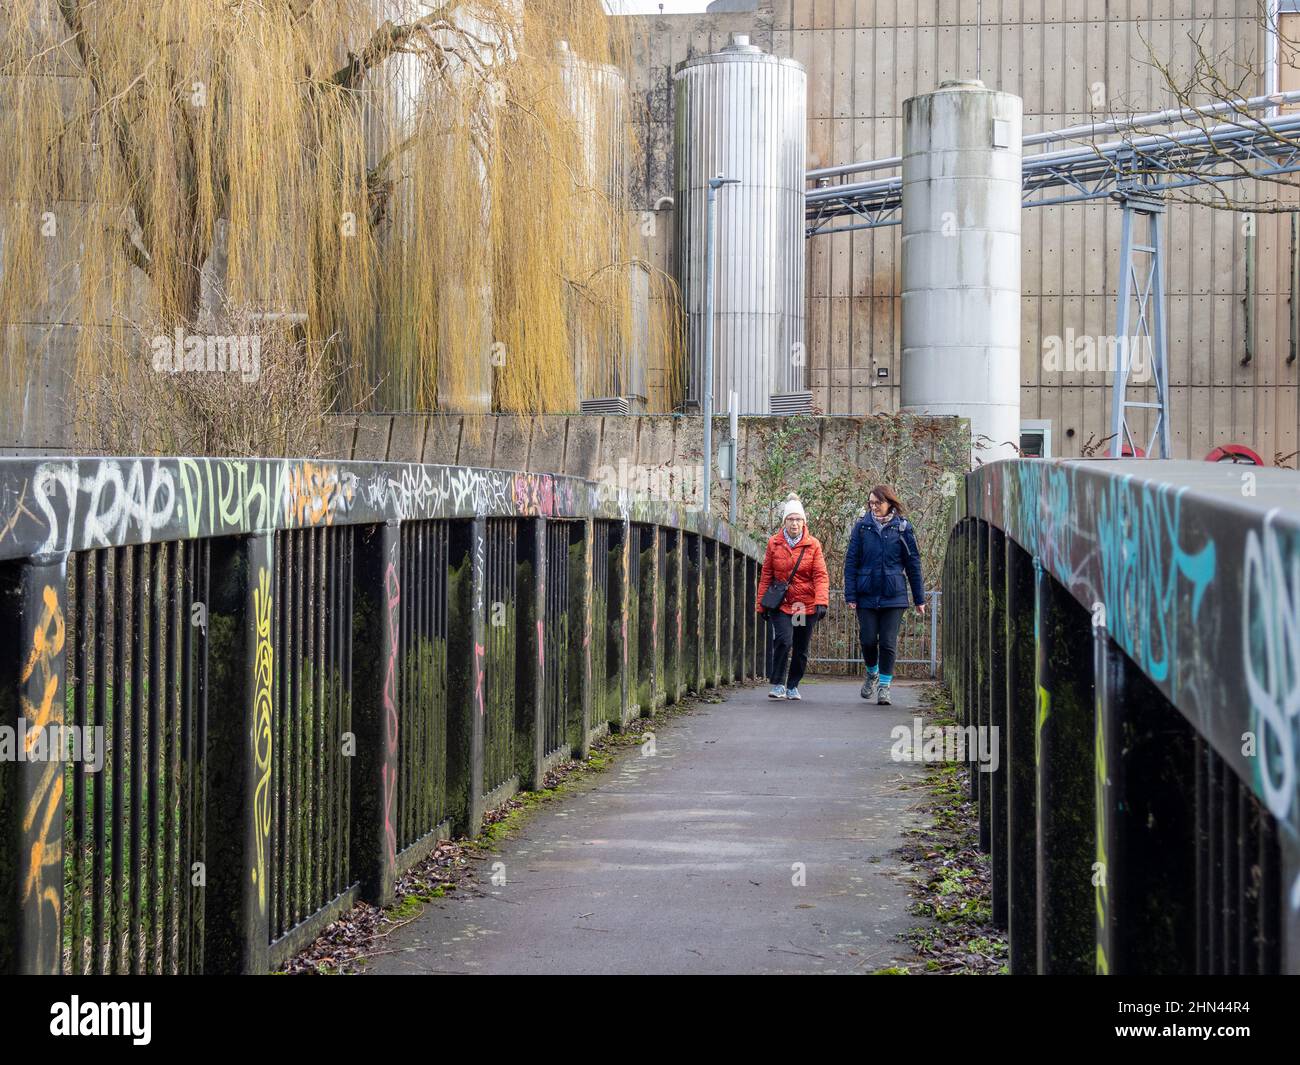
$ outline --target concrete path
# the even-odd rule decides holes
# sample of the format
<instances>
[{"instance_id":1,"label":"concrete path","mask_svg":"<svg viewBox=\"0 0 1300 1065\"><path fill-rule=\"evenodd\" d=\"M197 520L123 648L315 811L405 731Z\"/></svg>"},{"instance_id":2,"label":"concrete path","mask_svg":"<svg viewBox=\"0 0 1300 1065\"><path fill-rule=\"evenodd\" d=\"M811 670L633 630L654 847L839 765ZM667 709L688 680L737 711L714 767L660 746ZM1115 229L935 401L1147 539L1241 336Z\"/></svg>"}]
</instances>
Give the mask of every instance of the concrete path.
<instances>
[{"instance_id":1,"label":"concrete path","mask_svg":"<svg viewBox=\"0 0 1300 1065\"><path fill-rule=\"evenodd\" d=\"M891 727L911 724L918 688L896 684L893 708L864 703L857 695L858 682L809 679L798 704L766 699L766 688L731 689L724 700L675 719L656 735L653 757L631 748L610 770L535 816L480 869L481 896L443 899L388 939L392 953L372 960L368 971L382 973L865 973L884 967L906 950L892 938L919 921L906 913L906 883L890 853L900 844L902 828L918 824L918 791L899 788L919 782L920 766L890 760ZM494 887L488 879L497 860L506 882Z\"/></svg>"}]
</instances>

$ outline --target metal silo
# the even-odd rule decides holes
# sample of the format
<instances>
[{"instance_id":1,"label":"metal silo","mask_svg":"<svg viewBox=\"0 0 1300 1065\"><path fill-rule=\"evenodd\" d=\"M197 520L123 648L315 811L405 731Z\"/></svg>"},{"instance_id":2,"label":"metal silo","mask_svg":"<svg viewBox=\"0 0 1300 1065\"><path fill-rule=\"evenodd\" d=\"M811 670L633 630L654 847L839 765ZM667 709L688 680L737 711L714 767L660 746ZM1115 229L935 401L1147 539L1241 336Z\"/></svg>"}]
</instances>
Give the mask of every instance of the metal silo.
<instances>
[{"instance_id":1,"label":"metal silo","mask_svg":"<svg viewBox=\"0 0 1300 1065\"><path fill-rule=\"evenodd\" d=\"M556 51L568 103L582 148L581 172L575 176L580 196L598 191L604 202L596 207L610 212L604 220L607 231L604 246L587 247L589 273L621 263L626 256L616 233L626 225L628 205L627 182L628 104L626 78L614 65L595 62L573 53L567 41L560 40ZM644 368L633 364L635 353L623 349L622 332L612 320L594 337L577 327L577 317L571 314L575 388L579 402L624 397L632 403L645 398ZM637 281L635 268L617 266L633 287ZM574 292L569 297L572 304L580 304L589 298Z\"/></svg>"},{"instance_id":2,"label":"metal silo","mask_svg":"<svg viewBox=\"0 0 1300 1065\"><path fill-rule=\"evenodd\" d=\"M719 412L726 409L730 390L738 393L740 414L769 414L772 394L804 391L806 370L804 350L804 176L806 168L806 75L800 63L761 52L743 35L733 34L731 43L719 52L686 60L675 68L675 211L677 272L687 318L687 343L690 366L688 399L699 403L702 391L706 197L709 179L721 174L740 181L720 191L717 200L714 314L714 401Z\"/></svg>"}]
</instances>

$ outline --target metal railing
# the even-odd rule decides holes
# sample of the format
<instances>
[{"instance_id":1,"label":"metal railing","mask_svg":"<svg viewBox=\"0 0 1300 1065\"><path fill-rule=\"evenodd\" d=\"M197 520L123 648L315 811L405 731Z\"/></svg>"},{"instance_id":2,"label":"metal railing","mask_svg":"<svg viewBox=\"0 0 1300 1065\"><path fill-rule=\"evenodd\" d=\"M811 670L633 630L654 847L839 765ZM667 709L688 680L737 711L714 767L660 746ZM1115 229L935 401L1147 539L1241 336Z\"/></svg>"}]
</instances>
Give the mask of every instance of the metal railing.
<instances>
[{"instance_id":1,"label":"metal railing","mask_svg":"<svg viewBox=\"0 0 1300 1065\"><path fill-rule=\"evenodd\" d=\"M997 761L972 762L971 794L979 802L981 846L993 855L993 920L1008 929L1012 973L1300 973L1300 646L1295 622L1300 590L1300 475L1285 469L1254 468L1247 479L1237 467L1198 462L1013 460L984 465L964 478L944 563L944 676L964 725L996 743Z\"/></svg>"},{"instance_id":2,"label":"metal railing","mask_svg":"<svg viewBox=\"0 0 1300 1065\"><path fill-rule=\"evenodd\" d=\"M822 675L861 676L865 668L860 648L857 612L845 603L841 589L831 589L828 612L814 628L810 645L809 672ZM939 637L939 614L942 604L942 594L938 589L926 592L927 612L923 617L910 607L903 614L900 625L895 675L903 677L927 676L937 678L942 652Z\"/></svg>"},{"instance_id":3,"label":"metal railing","mask_svg":"<svg viewBox=\"0 0 1300 1065\"><path fill-rule=\"evenodd\" d=\"M537 788L556 761L586 752L594 737L701 688L759 676L763 653L758 621L729 590L757 584L760 545L725 524L672 504L639 502L571 477L424 465L272 460L104 458L0 461L0 726L8 755L0 761L0 972L262 972L281 964L359 898L387 905L396 878L452 832L475 834L487 808L520 787Z\"/></svg>"}]
</instances>

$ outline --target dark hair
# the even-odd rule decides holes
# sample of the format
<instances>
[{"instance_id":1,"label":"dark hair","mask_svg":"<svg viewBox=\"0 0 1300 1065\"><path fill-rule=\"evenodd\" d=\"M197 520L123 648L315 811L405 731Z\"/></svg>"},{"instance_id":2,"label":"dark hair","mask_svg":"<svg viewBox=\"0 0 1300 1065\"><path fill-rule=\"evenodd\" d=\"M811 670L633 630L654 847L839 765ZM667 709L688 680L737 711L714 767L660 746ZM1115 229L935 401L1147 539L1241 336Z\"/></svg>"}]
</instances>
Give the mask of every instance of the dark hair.
<instances>
[{"instance_id":1,"label":"dark hair","mask_svg":"<svg viewBox=\"0 0 1300 1065\"><path fill-rule=\"evenodd\" d=\"M886 502L890 505L892 512L902 515L904 514L904 508L890 486L881 484L872 488L869 495L874 495Z\"/></svg>"}]
</instances>

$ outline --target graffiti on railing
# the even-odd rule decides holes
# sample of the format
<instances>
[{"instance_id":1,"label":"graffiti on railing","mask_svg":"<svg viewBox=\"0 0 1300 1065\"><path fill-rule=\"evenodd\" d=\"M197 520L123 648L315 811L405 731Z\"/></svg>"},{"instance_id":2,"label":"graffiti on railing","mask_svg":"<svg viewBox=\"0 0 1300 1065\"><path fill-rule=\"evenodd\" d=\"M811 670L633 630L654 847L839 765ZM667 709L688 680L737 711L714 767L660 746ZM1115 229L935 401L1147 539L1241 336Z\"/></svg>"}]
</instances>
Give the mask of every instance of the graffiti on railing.
<instances>
[{"instance_id":1,"label":"graffiti on railing","mask_svg":"<svg viewBox=\"0 0 1300 1065\"><path fill-rule=\"evenodd\" d=\"M50 757L44 764L39 781L26 805L22 827L23 839L29 843L23 894L24 904L35 916L39 936L48 918L57 928L62 904L62 804L64 784L64 763L62 757ZM43 587L41 611L33 632L31 646L20 676L22 691L21 706L26 722L26 751L30 753L54 718L61 715L60 671L56 664L63 651L66 631L59 590L49 584ZM38 702L33 703L29 695L38 692Z\"/></svg>"},{"instance_id":2,"label":"graffiti on railing","mask_svg":"<svg viewBox=\"0 0 1300 1065\"><path fill-rule=\"evenodd\" d=\"M72 550L75 529L81 531L80 541L89 547L108 546L125 538L128 532L136 529L145 540L150 539L154 530L164 528L172 519L177 503L177 493L173 473L157 461L136 460L123 463L108 458L98 463L93 474L83 475L73 463L45 463L38 467L33 484L34 502L42 514L48 533L37 553Z\"/></svg>"},{"instance_id":3,"label":"graffiti on railing","mask_svg":"<svg viewBox=\"0 0 1300 1065\"><path fill-rule=\"evenodd\" d=\"M260 911L265 915L267 898L266 854L271 827L272 717L273 650L271 628L272 596L268 569L259 566L257 584L254 593L254 612L256 644L254 658L254 758L256 773L254 801L254 819L256 843L256 866L251 873L257 888Z\"/></svg>"},{"instance_id":4,"label":"graffiti on railing","mask_svg":"<svg viewBox=\"0 0 1300 1065\"><path fill-rule=\"evenodd\" d=\"M266 530L272 526L276 512L282 513L287 521L294 511L285 495L285 468L278 464L252 463L235 460L180 459L178 463L181 492L183 496L181 517L186 523L187 535L195 538L203 529L214 533L243 528Z\"/></svg>"},{"instance_id":5,"label":"graffiti on railing","mask_svg":"<svg viewBox=\"0 0 1300 1065\"><path fill-rule=\"evenodd\" d=\"M354 488L350 478L342 476L337 465L305 461L287 466L288 475L284 498L285 508L285 525L291 527L332 525L335 513L346 511L353 498Z\"/></svg>"},{"instance_id":6,"label":"graffiti on railing","mask_svg":"<svg viewBox=\"0 0 1300 1065\"><path fill-rule=\"evenodd\" d=\"M1112 478L1100 502L1097 519L1098 548L1107 625L1111 636L1157 683L1168 681L1175 696L1179 677L1170 664L1178 664L1178 612L1182 601L1180 577L1191 586L1191 622L1197 622L1204 594L1215 573L1215 546L1212 540L1190 547L1184 545L1181 524L1181 489L1168 485L1135 484L1131 478Z\"/></svg>"},{"instance_id":7,"label":"graffiti on railing","mask_svg":"<svg viewBox=\"0 0 1300 1065\"><path fill-rule=\"evenodd\" d=\"M387 560L385 574L385 596L388 651L383 691L385 759L381 770L385 844L390 868L396 858L396 834L393 816L393 811L397 790L397 756L399 723L397 705L397 662L400 645L399 614L401 595L396 558ZM394 556L398 543L394 538Z\"/></svg>"},{"instance_id":8,"label":"graffiti on railing","mask_svg":"<svg viewBox=\"0 0 1300 1065\"><path fill-rule=\"evenodd\" d=\"M1283 545L1284 534L1266 520L1262 536L1250 529L1246 541L1241 621L1245 679L1251 707L1251 730L1256 738L1255 783L1273 815L1281 819L1289 818L1296 795L1296 756L1300 741L1300 598L1300 544Z\"/></svg>"}]
</instances>

